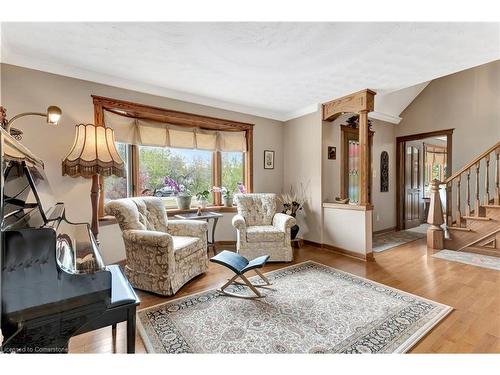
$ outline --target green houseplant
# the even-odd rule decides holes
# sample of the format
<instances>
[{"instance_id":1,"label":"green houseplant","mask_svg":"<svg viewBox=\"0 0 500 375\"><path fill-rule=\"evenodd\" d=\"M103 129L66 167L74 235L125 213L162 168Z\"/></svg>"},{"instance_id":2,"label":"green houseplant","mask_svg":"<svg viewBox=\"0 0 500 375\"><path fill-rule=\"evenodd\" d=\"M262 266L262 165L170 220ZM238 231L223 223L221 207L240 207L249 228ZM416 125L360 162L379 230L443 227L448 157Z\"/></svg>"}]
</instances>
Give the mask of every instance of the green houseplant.
<instances>
[{"instance_id":1,"label":"green houseplant","mask_svg":"<svg viewBox=\"0 0 500 375\"><path fill-rule=\"evenodd\" d=\"M206 208L208 204L208 200L210 195L210 191L206 190L204 190L204 191L196 193L196 196L198 203L199 206L204 209Z\"/></svg>"}]
</instances>

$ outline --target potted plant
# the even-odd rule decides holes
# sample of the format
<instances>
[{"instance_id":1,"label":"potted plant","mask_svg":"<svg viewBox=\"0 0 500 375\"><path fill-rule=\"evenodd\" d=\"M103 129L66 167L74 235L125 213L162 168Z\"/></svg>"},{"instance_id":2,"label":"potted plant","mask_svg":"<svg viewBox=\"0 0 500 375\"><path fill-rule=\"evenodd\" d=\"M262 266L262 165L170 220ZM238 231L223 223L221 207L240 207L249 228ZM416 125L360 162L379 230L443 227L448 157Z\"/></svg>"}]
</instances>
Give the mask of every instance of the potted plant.
<instances>
[{"instance_id":1,"label":"potted plant","mask_svg":"<svg viewBox=\"0 0 500 375\"><path fill-rule=\"evenodd\" d=\"M190 191L184 184L180 183L172 178L168 176L164 180L165 186L169 188L173 191L174 196L176 196L177 204L179 209L188 209L191 207L192 195Z\"/></svg>"},{"instance_id":2,"label":"potted plant","mask_svg":"<svg viewBox=\"0 0 500 375\"><path fill-rule=\"evenodd\" d=\"M212 189L213 192L219 192L221 193L223 205L226 207L232 207L233 205L233 192L225 187L215 187L215 185ZM240 193L246 193L246 189L244 185L240 182L239 183L238 181L236 190Z\"/></svg>"},{"instance_id":3,"label":"potted plant","mask_svg":"<svg viewBox=\"0 0 500 375\"><path fill-rule=\"evenodd\" d=\"M298 211L302 210L304 205L306 201L305 195L302 188L300 193L294 193L292 188L290 189L290 193L286 193L281 195L280 199L283 205L282 213L289 215L295 218ZM300 227L296 224L291 227L291 239L294 240L299 232Z\"/></svg>"},{"instance_id":4,"label":"potted plant","mask_svg":"<svg viewBox=\"0 0 500 375\"><path fill-rule=\"evenodd\" d=\"M210 191L206 190L204 190L204 191L196 193L196 197L198 202L199 207L203 208L204 209L207 207L208 201L210 195Z\"/></svg>"}]
</instances>

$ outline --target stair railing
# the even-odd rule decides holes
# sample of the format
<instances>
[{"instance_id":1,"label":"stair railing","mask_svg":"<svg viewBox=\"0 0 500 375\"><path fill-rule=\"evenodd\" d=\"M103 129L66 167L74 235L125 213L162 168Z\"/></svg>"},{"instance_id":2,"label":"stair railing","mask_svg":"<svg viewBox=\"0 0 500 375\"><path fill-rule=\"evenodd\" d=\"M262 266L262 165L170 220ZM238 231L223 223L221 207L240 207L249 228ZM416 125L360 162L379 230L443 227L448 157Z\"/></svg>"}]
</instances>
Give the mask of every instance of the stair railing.
<instances>
[{"instance_id":1,"label":"stair railing","mask_svg":"<svg viewBox=\"0 0 500 375\"><path fill-rule=\"evenodd\" d=\"M444 233L441 227L443 220L443 209L439 193L440 185L446 185L446 209L445 221L447 229L468 230L462 227L467 218L480 217L482 213L481 207L492 204L500 205L500 163L499 159L500 153L500 142L497 143L479 155L444 181L435 180L431 181L431 192L430 207L427 221L431 226L428 231L427 236L428 247L435 249L443 249ZM494 173L494 182L490 180L491 165L493 165ZM481 178L483 181L481 192Z\"/></svg>"}]
</instances>

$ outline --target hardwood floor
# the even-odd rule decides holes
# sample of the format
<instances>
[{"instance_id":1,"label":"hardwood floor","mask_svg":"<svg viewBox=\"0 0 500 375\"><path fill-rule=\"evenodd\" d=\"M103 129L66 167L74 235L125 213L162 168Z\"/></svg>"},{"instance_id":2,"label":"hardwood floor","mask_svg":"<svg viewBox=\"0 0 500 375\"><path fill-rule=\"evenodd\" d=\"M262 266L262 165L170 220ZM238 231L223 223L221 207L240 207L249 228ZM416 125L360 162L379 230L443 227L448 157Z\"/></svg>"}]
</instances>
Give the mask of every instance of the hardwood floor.
<instances>
[{"instance_id":1,"label":"hardwood floor","mask_svg":"<svg viewBox=\"0 0 500 375\"><path fill-rule=\"evenodd\" d=\"M439 302L452 306L454 310L424 338L412 348L411 353L500 353L500 272L459 263L433 258L426 248L425 238L374 255L375 261L366 262L307 245L295 250L295 263L312 260ZM71 353L126 353L125 340L126 324L119 324L117 331L116 341L113 340L110 327L74 337L70 342L69 348ZM166 298L143 292L138 292L141 302L140 309L193 293L220 286L231 273L224 268L211 263L208 272L196 278L182 288L174 297ZM136 353L145 353L145 348L138 333L136 343ZM283 263L266 265L265 272L289 265Z\"/></svg>"}]
</instances>

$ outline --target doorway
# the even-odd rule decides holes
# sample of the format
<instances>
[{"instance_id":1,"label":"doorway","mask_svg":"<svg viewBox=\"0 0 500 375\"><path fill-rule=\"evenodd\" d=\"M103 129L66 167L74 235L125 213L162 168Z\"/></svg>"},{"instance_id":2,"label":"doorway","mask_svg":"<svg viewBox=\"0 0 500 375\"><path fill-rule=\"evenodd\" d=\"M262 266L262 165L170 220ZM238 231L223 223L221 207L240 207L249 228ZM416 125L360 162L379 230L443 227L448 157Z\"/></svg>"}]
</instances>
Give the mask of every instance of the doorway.
<instances>
[{"instance_id":1,"label":"doorway","mask_svg":"<svg viewBox=\"0 0 500 375\"><path fill-rule=\"evenodd\" d=\"M397 138L397 177L397 230L416 229L420 228L425 231L428 210L430 202L430 182L434 179L444 180L451 175L452 147L452 137L453 129L417 134ZM447 208L450 203L446 192L440 197Z\"/></svg>"}]
</instances>

